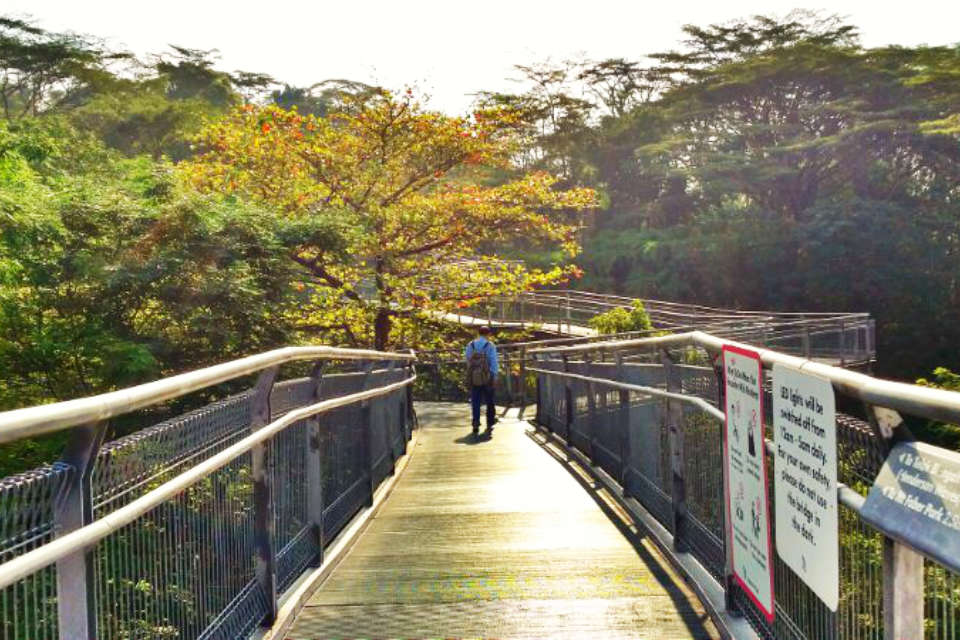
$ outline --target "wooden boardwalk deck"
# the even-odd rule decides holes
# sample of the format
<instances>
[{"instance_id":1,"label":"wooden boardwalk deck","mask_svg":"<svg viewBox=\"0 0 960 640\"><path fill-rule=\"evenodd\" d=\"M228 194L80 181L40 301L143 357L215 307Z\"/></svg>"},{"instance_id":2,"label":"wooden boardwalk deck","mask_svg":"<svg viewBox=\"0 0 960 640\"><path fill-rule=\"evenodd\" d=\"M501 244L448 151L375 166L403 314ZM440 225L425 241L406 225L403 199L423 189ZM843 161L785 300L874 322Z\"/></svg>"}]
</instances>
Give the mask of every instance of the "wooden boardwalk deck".
<instances>
[{"instance_id":1,"label":"wooden boardwalk deck","mask_svg":"<svg viewBox=\"0 0 960 640\"><path fill-rule=\"evenodd\" d=\"M618 526L571 474L526 433L530 426L515 419L503 418L491 440L474 441L469 435L468 409L465 405L418 404L421 431L410 463L391 494L360 539L300 613L288 639L399 638L646 638L659 640L719 638L699 602L682 585L649 543Z\"/></svg>"}]
</instances>

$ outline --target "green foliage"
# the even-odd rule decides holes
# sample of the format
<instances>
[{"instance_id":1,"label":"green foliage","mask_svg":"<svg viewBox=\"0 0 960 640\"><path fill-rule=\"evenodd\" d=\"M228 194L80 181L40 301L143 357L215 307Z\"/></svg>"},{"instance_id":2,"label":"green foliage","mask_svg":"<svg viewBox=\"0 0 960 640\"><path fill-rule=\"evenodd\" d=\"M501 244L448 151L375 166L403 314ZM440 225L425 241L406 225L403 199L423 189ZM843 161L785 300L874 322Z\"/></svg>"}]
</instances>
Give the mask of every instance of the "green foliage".
<instances>
[{"instance_id":1,"label":"green foliage","mask_svg":"<svg viewBox=\"0 0 960 640\"><path fill-rule=\"evenodd\" d=\"M641 300L633 300L632 304L630 309L618 307L597 315L589 320L589 326L594 329L600 334L610 334L634 331L646 331L654 329L651 320Z\"/></svg>"},{"instance_id":2,"label":"green foliage","mask_svg":"<svg viewBox=\"0 0 960 640\"><path fill-rule=\"evenodd\" d=\"M940 363L959 368L955 345L960 339L960 290L957 285L960 227L960 132L956 126L960 92L960 56L954 46L862 48L854 27L834 17L798 12L781 19L760 17L719 25L685 27L686 41L676 50L651 55L652 65L618 60L523 68L533 88L520 96L487 95L485 99L527 106L528 159L533 166L558 167L570 183L592 186L602 192L608 208L583 236L583 288L727 307L822 311L867 311L876 317L880 375L910 379ZM596 104L574 102L578 96L589 96Z\"/></svg>"},{"instance_id":3,"label":"green foliage","mask_svg":"<svg viewBox=\"0 0 960 640\"><path fill-rule=\"evenodd\" d=\"M288 255L290 246L317 230L292 228L267 210L215 196L203 196L179 189L170 179L170 167L143 159L126 160L60 119L48 118L0 123L0 370L0 410L104 392L295 341L294 313L302 299ZM58 449L59 439L41 442L24 441L4 448L0 455L0 472L29 467Z\"/></svg>"},{"instance_id":4,"label":"green foliage","mask_svg":"<svg viewBox=\"0 0 960 640\"><path fill-rule=\"evenodd\" d=\"M914 428L916 434L920 439L954 450L960 451L960 426L953 424L931 421ZM916 381L918 385L958 392L960 392L960 375L944 367L936 367L933 372L933 379L920 378Z\"/></svg>"}]
</instances>

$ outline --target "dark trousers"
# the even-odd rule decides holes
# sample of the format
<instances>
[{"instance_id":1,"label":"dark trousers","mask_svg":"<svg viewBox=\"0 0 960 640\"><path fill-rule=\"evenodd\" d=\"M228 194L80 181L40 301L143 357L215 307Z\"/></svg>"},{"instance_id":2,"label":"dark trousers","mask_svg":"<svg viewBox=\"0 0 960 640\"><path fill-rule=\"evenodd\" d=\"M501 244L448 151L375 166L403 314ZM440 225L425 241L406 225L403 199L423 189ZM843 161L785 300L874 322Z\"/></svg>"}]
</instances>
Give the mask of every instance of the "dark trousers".
<instances>
[{"instance_id":1,"label":"dark trousers","mask_svg":"<svg viewBox=\"0 0 960 640\"><path fill-rule=\"evenodd\" d=\"M480 426L480 422L481 404L486 403L486 425L489 430L495 421L494 390L493 384L488 385L472 386L471 391L472 417L472 424L475 428Z\"/></svg>"}]
</instances>

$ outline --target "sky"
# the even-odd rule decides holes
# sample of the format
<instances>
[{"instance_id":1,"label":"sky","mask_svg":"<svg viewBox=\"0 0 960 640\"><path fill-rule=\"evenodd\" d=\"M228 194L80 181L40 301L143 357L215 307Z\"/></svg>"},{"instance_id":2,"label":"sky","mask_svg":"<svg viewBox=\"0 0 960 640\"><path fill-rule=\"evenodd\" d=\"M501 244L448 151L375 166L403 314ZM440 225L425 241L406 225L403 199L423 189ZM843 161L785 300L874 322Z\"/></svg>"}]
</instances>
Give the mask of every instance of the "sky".
<instances>
[{"instance_id":1,"label":"sky","mask_svg":"<svg viewBox=\"0 0 960 640\"><path fill-rule=\"evenodd\" d=\"M2 0L0 14L32 17L39 26L56 31L69 30L105 38L110 45L142 55L167 51L169 43L199 49L219 49L221 69L264 72L293 85L307 86L328 78L347 78L396 89L412 86L429 97L428 106L451 113L465 113L478 90L517 91L522 87L509 79L520 77L512 65L573 59L642 58L644 54L677 47L684 23L704 25L762 13L782 15L799 6L841 15L859 27L865 46L960 43L960 0L895 2L856 0L804 5L778 0L688 0L684 1L540 0L435 0L382 2L367 0L262 1L176 0L141 2L126 0Z\"/></svg>"}]
</instances>

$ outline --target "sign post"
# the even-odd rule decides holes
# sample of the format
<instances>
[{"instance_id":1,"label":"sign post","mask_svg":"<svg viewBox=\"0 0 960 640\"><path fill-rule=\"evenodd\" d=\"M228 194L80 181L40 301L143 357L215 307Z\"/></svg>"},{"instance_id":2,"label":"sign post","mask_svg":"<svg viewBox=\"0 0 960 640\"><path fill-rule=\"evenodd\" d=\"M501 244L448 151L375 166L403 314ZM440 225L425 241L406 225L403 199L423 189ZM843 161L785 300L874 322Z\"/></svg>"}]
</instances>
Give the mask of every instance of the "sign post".
<instances>
[{"instance_id":1,"label":"sign post","mask_svg":"<svg viewBox=\"0 0 960 640\"><path fill-rule=\"evenodd\" d=\"M832 386L829 381L783 365L775 365L773 369L773 425L776 447L774 483L777 554L833 612L837 610L839 595L839 559L835 398Z\"/></svg>"},{"instance_id":2,"label":"sign post","mask_svg":"<svg viewBox=\"0 0 960 640\"><path fill-rule=\"evenodd\" d=\"M734 579L771 623L774 617L774 597L772 551L769 523L769 506L765 457L762 366L759 355L755 352L728 345L723 348L723 359L725 394L725 463L728 479L726 497L732 544L730 550Z\"/></svg>"}]
</instances>

